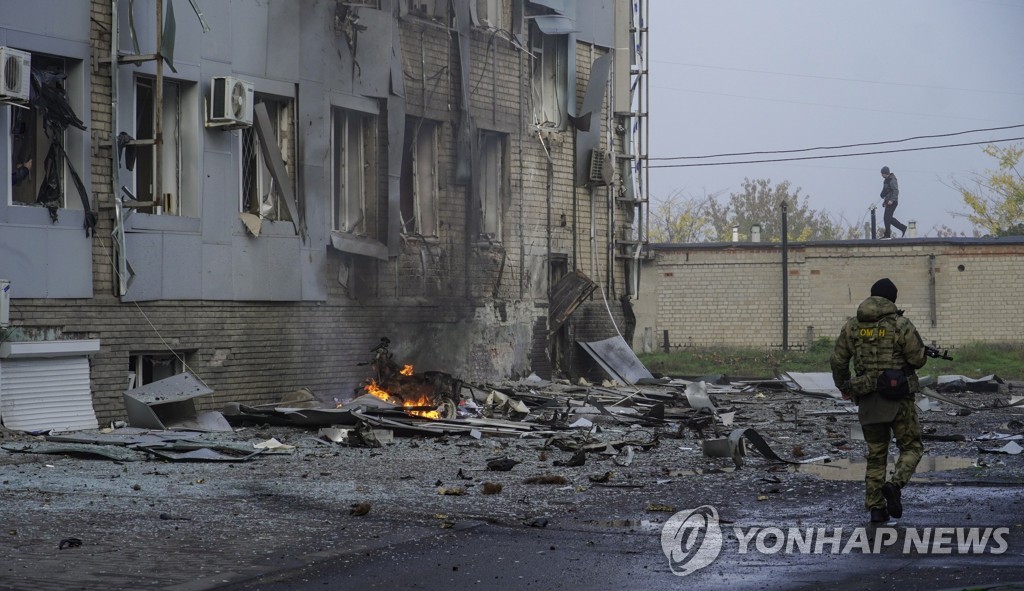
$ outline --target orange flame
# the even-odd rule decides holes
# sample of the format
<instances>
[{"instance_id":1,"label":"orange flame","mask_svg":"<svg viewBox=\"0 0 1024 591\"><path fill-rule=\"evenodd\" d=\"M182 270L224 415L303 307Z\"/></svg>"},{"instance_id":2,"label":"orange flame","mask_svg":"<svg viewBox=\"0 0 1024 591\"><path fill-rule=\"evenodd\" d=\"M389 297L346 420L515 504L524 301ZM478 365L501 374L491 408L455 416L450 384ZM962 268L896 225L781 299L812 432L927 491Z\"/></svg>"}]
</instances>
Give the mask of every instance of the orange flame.
<instances>
[{"instance_id":1,"label":"orange flame","mask_svg":"<svg viewBox=\"0 0 1024 591\"><path fill-rule=\"evenodd\" d=\"M364 386L364 390L368 393L382 400L391 402L395 404L399 404L398 400L392 400L393 396L379 386L372 378L369 383ZM402 407L415 407L430 406L434 403L431 399L425 396L421 396L414 400L405 400L400 403ZM426 418L438 420L442 418L440 414L436 409L432 411L406 411L412 414ZM413 365L406 365L401 371L401 375L412 375Z\"/></svg>"}]
</instances>

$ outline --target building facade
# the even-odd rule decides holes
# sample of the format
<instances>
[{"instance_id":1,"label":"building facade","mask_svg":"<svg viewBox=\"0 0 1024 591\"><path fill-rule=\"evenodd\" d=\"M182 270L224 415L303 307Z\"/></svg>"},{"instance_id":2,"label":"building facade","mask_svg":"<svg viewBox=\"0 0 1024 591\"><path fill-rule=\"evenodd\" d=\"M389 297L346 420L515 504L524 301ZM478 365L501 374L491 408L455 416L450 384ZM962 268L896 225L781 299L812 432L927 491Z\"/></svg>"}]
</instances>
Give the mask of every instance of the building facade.
<instances>
[{"instance_id":1,"label":"building facade","mask_svg":"<svg viewBox=\"0 0 1024 591\"><path fill-rule=\"evenodd\" d=\"M188 370L216 392L205 404L269 402L304 386L327 402L348 400L365 381L372 348L386 335L398 360L472 380L588 372L576 341L603 339L629 327L629 298L635 293L639 219L644 215L642 98L641 15L631 1L515 0L248 0L183 2L179 0L0 0L0 47L7 49L10 76L31 70L29 100L14 83L0 99L0 170L11 182L0 187L0 279L8 282L9 326L0 329L0 420L24 428L89 426L86 400L100 422L124 417L123 391ZM565 286L579 300L567 307L556 294Z\"/></svg>"}]
</instances>

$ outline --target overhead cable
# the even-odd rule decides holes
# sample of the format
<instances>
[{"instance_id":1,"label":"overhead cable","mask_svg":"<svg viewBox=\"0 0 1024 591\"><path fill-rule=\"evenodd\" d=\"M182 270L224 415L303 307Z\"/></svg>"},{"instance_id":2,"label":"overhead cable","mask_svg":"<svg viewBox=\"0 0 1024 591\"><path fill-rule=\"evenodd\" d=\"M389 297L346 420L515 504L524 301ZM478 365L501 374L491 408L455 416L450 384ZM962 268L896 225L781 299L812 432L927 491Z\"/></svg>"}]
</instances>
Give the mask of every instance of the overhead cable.
<instances>
[{"instance_id":1,"label":"overhead cable","mask_svg":"<svg viewBox=\"0 0 1024 591\"><path fill-rule=\"evenodd\" d=\"M745 156L764 154L777 154L796 153L820 150L829 150L868 146L892 144L925 139L949 137L974 133L1006 130L1024 127L1024 123L1007 126L969 130L944 134L926 135L901 139L843 145L784 150L762 151L756 151L695 156L683 156L650 158L651 161L720 158L726 157Z\"/></svg>"},{"instance_id":2,"label":"overhead cable","mask_svg":"<svg viewBox=\"0 0 1024 591\"><path fill-rule=\"evenodd\" d=\"M666 168L699 167L781 162L811 160L841 158L872 155L919 151L979 145L1016 141L1024 140L1024 137L1016 137L993 140L933 146L853 153L771 159L704 163L682 164L651 164L648 168Z\"/></svg>"}]
</instances>

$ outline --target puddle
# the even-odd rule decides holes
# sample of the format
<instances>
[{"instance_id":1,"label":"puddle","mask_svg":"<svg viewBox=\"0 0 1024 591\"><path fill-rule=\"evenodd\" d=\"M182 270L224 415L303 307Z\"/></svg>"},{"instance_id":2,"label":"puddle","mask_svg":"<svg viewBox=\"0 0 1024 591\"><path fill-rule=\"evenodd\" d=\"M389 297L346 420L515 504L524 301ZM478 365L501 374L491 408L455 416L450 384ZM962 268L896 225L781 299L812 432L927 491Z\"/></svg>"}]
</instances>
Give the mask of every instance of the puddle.
<instances>
[{"instance_id":1,"label":"puddle","mask_svg":"<svg viewBox=\"0 0 1024 591\"><path fill-rule=\"evenodd\" d=\"M826 463L806 464L801 465L796 468L796 472L812 474L828 480L857 481L864 481L866 472L866 461L851 461L846 459ZM917 467L915 474L953 470L976 467L976 459L972 458L952 456L933 456L925 455ZM887 474L891 474L895 466L890 462L887 467Z\"/></svg>"}]
</instances>

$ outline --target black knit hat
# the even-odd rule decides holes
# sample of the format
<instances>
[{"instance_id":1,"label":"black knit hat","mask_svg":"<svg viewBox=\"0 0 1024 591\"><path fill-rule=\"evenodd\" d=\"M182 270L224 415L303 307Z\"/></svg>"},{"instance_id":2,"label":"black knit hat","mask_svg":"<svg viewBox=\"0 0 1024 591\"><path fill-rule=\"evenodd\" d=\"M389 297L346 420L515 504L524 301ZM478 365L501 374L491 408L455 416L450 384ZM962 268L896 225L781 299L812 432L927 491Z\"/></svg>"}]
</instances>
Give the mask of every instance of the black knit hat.
<instances>
[{"instance_id":1,"label":"black knit hat","mask_svg":"<svg viewBox=\"0 0 1024 591\"><path fill-rule=\"evenodd\" d=\"M891 280L887 278L883 278L874 283L871 289L871 296L880 296L894 303L896 302L897 296L897 288Z\"/></svg>"},{"instance_id":2,"label":"black knit hat","mask_svg":"<svg viewBox=\"0 0 1024 591\"><path fill-rule=\"evenodd\" d=\"M881 169L881 174L886 175L890 174L890 170L888 166L883 166Z\"/></svg>"}]
</instances>

